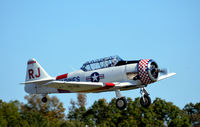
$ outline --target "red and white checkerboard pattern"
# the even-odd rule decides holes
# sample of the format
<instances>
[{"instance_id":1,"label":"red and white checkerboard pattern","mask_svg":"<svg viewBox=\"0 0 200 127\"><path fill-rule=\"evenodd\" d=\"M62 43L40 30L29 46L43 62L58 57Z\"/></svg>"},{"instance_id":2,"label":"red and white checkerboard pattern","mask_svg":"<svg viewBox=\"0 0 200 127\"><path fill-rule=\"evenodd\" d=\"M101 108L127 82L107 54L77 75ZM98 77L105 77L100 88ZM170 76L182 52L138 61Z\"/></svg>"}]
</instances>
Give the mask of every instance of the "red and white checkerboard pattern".
<instances>
[{"instance_id":1,"label":"red and white checkerboard pattern","mask_svg":"<svg viewBox=\"0 0 200 127\"><path fill-rule=\"evenodd\" d=\"M139 61L138 68L138 72L140 79L143 84L148 84L152 83L152 81L149 77L147 70L147 66L150 59L143 59Z\"/></svg>"}]
</instances>

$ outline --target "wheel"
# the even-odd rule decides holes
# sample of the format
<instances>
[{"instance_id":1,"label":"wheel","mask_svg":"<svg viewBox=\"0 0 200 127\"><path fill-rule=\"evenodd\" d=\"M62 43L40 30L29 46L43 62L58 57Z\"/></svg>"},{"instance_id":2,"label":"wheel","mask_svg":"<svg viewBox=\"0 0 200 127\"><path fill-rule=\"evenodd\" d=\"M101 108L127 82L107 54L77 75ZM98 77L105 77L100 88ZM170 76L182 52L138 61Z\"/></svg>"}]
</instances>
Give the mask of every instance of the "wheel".
<instances>
[{"instance_id":1,"label":"wheel","mask_svg":"<svg viewBox=\"0 0 200 127\"><path fill-rule=\"evenodd\" d=\"M43 97L42 100L43 103L46 103L47 102L47 98L45 97Z\"/></svg>"},{"instance_id":2,"label":"wheel","mask_svg":"<svg viewBox=\"0 0 200 127\"><path fill-rule=\"evenodd\" d=\"M116 107L121 110L125 109L127 105L127 101L126 101L125 97L120 97L122 98L118 98L116 101Z\"/></svg>"},{"instance_id":3,"label":"wheel","mask_svg":"<svg viewBox=\"0 0 200 127\"><path fill-rule=\"evenodd\" d=\"M142 96L140 99L140 103L144 108L148 108L151 104L151 99L148 95L144 95L144 101Z\"/></svg>"}]
</instances>

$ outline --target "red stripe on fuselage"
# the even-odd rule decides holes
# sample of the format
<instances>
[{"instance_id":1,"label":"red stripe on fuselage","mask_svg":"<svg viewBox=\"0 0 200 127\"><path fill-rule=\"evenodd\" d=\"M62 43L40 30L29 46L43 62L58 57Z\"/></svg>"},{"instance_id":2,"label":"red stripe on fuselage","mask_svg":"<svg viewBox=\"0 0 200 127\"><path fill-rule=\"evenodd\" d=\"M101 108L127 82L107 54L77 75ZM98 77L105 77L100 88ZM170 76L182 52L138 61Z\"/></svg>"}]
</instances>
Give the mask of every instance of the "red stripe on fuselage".
<instances>
[{"instance_id":1,"label":"red stripe on fuselage","mask_svg":"<svg viewBox=\"0 0 200 127\"><path fill-rule=\"evenodd\" d=\"M60 75L56 77L56 80L58 80L62 79L67 78L68 73L66 74Z\"/></svg>"}]
</instances>

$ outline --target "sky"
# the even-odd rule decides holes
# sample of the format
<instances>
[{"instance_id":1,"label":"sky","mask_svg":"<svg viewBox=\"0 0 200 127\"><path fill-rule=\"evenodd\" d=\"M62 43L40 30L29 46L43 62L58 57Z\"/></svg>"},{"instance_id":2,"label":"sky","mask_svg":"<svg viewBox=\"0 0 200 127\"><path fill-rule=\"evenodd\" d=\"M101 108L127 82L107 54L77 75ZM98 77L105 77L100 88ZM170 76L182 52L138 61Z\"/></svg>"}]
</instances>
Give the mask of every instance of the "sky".
<instances>
[{"instance_id":1,"label":"sky","mask_svg":"<svg viewBox=\"0 0 200 127\"><path fill-rule=\"evenodd\" d=\"M155 60L158 64L160 68L168 68L170 72L176 72L177 75L150 85L146 88L153 100L157 97L164 99L182 108L189 102L195 103L200 102L200 96L199 71L200 61L199 57L200 53L200 0L139 0L108 0L75 0L71 1L65 0L36 0L32 1L22 0L0 0L0 7L0 82L0 99L7 102L14 100L18 100L24 103L27 103L23 96L28 95L24 90L24 86L19 84L25 81L25 77L27 62L30 58L35 58L49 74L54 77L80 69L83 63L89 60L115 55L119 55L122 59L129 60L136 60L150 58ZM87 94L87 107L91 106L95 101L101 98L105 98L108 102L115 97L115 92L107 92L105 93L93 93ZM74 93L68 94L51 94L57 96L63 104L67 111L69 109L71 99L76 100L78 94ZM138 89L120 92L122 95L134 99L141 96Z\"/></svg>"}]
</instances>

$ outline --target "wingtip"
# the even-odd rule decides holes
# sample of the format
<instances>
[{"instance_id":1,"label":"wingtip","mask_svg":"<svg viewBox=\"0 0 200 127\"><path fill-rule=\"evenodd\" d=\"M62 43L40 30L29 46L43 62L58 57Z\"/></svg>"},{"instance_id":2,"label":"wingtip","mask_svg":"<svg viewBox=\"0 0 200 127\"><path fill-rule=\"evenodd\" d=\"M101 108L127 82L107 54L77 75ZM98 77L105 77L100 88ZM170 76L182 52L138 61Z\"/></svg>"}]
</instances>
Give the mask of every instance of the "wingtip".
<instances>
[{"instance_id":1,"label":"wingtip","mask_svg":"<svg viewBox=\"0 0 200 127\"><path fill-rule=\"evenodd\" d=\"M168 78L177 74L174 72L170 73L169 73L165 75L160 76L158 79L158 81L163 79Z\"/></svg>"},{"instance_id":2,"label":"wingtip","mask_svg":"<svg viewBox=\"0 0 200 127\"><path fill-rule=\"evenodd\" d=\"M172 76L177 74L174 72L173 72L169 74L173 75Z\"/></svg>"}]
</instances>

